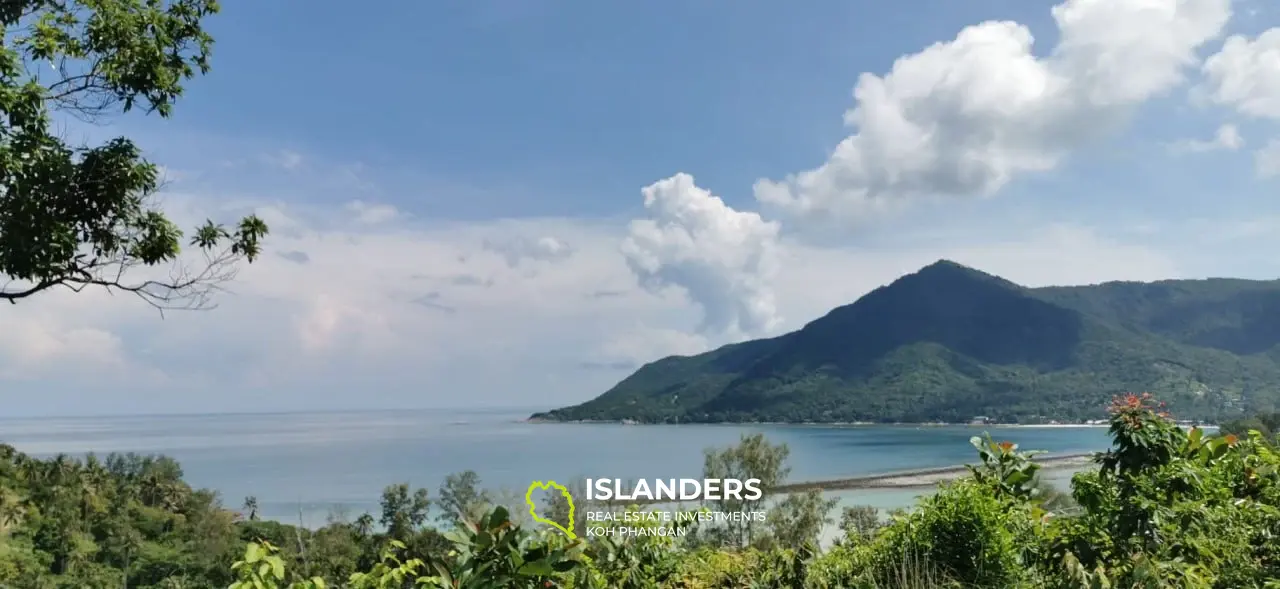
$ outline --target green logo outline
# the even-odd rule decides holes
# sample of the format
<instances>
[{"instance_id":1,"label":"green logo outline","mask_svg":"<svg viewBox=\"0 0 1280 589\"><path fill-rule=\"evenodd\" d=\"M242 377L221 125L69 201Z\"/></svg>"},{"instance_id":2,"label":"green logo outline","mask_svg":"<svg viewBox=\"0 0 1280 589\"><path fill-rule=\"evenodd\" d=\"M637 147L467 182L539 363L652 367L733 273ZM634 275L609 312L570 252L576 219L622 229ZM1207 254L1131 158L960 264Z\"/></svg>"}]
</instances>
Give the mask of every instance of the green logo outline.
<instances>
[{"instance_id":1,"label":"green logo outline","mask_svg":"<svg viewBox=\"0 0 1280 589\"><path fill-rule=\"evenodd\" d=\"M573 498L566 487L552 480L546 481L535 481L530 484L525 496L525 500L532 518L535 522L549 525L563 532L572 540L578 538L574 532L575 507ZM532 498L532 493L538 489L549 490L553 489L557 490L566 498L569 507L568 522L567 528L552 520L541 517L537 514L537 507Z\"/></svg>"}]
</instances>

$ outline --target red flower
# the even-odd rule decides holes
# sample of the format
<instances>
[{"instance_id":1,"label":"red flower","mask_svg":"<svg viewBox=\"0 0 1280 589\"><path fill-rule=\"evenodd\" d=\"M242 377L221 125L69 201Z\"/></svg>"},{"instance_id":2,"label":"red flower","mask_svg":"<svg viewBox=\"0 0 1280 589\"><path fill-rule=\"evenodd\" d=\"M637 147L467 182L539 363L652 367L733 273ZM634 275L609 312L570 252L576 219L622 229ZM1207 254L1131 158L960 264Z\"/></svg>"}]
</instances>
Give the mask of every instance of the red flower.
<instances>
[{"instance_id":1,"label":"red flower","mask_svg":"<svg viewBox=\"0 0 1280 589\"><path fill-rule=\"evenodd\" d=\"M1003 441L998 444L1000 449L1006 452L1010 451L1014 445L1012 442L1007 441Z\"/></svg>"},{"instance_id":2,"label":"red flower","mask_svg":"<svg viewBox=\"0 0 1280 589\"><path fill-rule=\"evenodd\" d=\"M1226 442L1228 446L1235 446L1238 441L1238 437L1233 434L1228 434L1225 438Z\"/></svg>"}]
</instances>

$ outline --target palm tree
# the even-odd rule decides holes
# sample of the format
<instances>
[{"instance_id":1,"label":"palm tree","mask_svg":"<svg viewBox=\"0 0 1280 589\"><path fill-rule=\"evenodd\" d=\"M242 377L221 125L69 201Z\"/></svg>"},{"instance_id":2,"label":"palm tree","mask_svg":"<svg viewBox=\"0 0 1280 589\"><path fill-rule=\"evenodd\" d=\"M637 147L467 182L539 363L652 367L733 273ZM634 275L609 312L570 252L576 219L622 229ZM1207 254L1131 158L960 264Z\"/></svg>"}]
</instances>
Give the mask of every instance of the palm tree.
<instances>
[{"instance_id":1,"label":"palm tree","mask_svg":"<svg viewBox=\"0 0 1280 589\"><path fill-rule=\"evenodd\" d=\"M372 516L368 513L365 513L358 517L355 523L357 532L362 537L367 537L371 535L373 530L374 520Z\"/></svg>"},{"instance_id":2,"label":"palm tree","mask_svg":"<svg viewBox=\"0 0 1280 589\"><path fill-rule=\"evenodd\" d=\"M10 529L20 523L25 512L20 496L16 493L8 489L0 488L0 537L6 535Z\"/></svg>"},{"instance_id":3,"label":"palm tree","mask_svg":"<svg viewBox=\"0 0 1280 589\"><path fill-rule=\"evenodd\" d=\"M247 496L244 501L242 511L247 512L247 518L251 521L256 521L258 517L258 502L255 496Z\"/></svg>"}]
</instances>

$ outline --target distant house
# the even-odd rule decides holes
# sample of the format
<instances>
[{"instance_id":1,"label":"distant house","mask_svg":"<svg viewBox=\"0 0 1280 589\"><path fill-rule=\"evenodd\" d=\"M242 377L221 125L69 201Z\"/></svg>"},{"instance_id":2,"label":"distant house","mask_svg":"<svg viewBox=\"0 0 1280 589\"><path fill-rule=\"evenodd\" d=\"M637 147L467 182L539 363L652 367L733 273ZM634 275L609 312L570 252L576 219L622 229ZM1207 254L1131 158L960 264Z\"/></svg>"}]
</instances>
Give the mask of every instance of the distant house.
<instances>
[{"instance_id":1,"label":"distant house","mask_svg":"<svg viewBox=\"0 0 1280 589\"><path fill-rule=\"evenodd\" d=\"M974 425L982 425L987 424L990 420L990 418L986 416L976 416L972 418L970 423Z\"/></svg>"}]
</instances>

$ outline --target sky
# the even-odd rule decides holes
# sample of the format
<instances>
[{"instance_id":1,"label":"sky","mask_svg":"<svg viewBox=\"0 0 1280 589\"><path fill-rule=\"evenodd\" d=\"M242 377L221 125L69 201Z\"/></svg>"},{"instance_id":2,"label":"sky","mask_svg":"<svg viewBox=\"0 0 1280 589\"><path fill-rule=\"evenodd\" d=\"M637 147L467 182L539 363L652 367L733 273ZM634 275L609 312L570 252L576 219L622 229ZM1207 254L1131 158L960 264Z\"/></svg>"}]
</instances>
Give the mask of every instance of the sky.
<instances>
[{"instance_id":1,"label":"sky","mask_svg":"<svg viewBox=\"0 0 1280 589\"><path fill-rule=\"evenodd\" d=\"M192 82L170 119L129 115L92 126L64 120L67 136L89 142L131 136L164 171L163 209L184 226L256 213L272 228L263 257L242 269L212 310L161 314L136 298L104 292L48 292L0 311L0 382L9 416L261 411L562 406L595 397L648 361L797 329L828 311L941 257L1031 286L1221 276L1274 280L1280 273L1280 7L1257 0L904 0L893 2L719 0L626 2L498 1L390 3L357 16L347 1L229 2L206 25L217 40L209 74Z\"/></svg>"}]
</instances>

